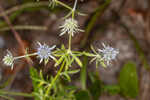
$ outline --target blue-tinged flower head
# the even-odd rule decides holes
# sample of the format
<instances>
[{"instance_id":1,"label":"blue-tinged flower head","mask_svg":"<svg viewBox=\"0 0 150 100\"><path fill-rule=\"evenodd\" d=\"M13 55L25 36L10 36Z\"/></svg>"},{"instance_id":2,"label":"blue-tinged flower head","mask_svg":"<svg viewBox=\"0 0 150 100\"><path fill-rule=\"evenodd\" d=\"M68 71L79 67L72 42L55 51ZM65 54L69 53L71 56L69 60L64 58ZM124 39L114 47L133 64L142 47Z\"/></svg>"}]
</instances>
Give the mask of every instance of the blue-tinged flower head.
<instances>
[{"instance_id":1,"label":"blue-tinged flower head","mask_svg":"<svg viewBox=\"0 0 150 100\"><path fill-rule=\"evenodd\" d=\"M64 24L60 26L61 30L60 36L64 35L65 33L72 34L70 35L74 36L74 34L79 32L79 31L83 32L83 30L79 29L78 23L75 19L69 18L70 19L66 19L64 23L62 23Z\"/></svg>"},{"instance_id":2,"label":"blue-tinged flower head","mask_svg":"<svg viewBox=\"0 0 150 100\"><path fill-rule=\"evenodd\" d=\"M42 45L39 41L38 43L39 47L37 49L37 54L39 59L40 57L40 64L44 59L46 62L46 64L49 59L50 58L54 59L54 57L52 55L52 51L56 46L55 45L51 47L47 46L49 45L44 44Z\"/></svg>"},{"instance_id":3,"label":"blue-tinged flower head","mask_svg":"<svg viewBox=\"0 0 150 100\"><path fill-rule=\"evenodd\" d=\"M99 53L102 53L102 60L106 61L107 63L107 65L109 65L111 60L117 59L116 58L117 54L119 54L119 50L111 47L108 45L107 47L103 42L102 44L104 48L102 49L98 49Z\"/></svg>"},{"instance_id":4,"label":"blue-tinged flower head","mask_svg":"<svg viewBox=\"0 0 150 100\"><path fill-rule=\"evenodd\" d=\"M12 54L9 50L7 50L7 54L8 55L4 56L3 61L5 65L10 66L11 66L11 69L13 69L14 62L14 58Z\"/></svg>"}]
</instances>

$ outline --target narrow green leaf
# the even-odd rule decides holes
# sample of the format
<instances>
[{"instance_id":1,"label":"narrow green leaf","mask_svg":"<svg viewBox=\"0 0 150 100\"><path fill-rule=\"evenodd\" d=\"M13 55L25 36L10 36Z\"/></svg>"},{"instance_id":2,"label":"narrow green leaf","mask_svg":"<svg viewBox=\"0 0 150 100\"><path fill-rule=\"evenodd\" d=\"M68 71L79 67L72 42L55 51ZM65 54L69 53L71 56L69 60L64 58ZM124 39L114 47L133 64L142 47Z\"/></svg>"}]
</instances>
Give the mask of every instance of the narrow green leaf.
<instances>
[{"instance_id":1,"label":"narrow green leaf","mask_svg":"<svg viewBox=\"0 0 150 100\"><path fill-rule=\"evenodd\" d=\"M93 46L92 45L90 46L92 51L96 54L97 54L97 53Z\"/></svg>"},{"instance_id":2,"label":"narrow green leaf","mask_svg":"<svg viewBox=\"0 0 150 100\"><path fill-rule=\"evenodd\" d=\"M79 72L80 70L81 69L77 69L75 70L67 71L68 74L75 74Z\"/></svg>"},{"instance_id":3,"label":"narrow green leaf","mask_svg":"<svg viewBox=\"0 0 150 100\"><path fill-rule=\"evenodd\" d=\"M38 91L38 87L37 89L38 85L39 81L40 82L38 71L33 67L30 67L30 76L32 80L33 87L34 91Z\"/></svg>"},{"instance_id":4,"label":"narrow green leaf","mask_svg":"<svg viewBox=\"0 0 150 100\"><path fill-rule=\"evenodd\" d=\"M74 55L72 55L79 66L82 67L83 66L82 63L79 58Z\"/></svg>"},{"instance_id":5,"label":"narrow green leaf","mask_svg":"<svg viewBox=\"0 0 150 100\"><path fill-rule=\"evenodd\" d=\"M91 57L96 56L94 54L86 52L84 52L82 53L86 56L90 56Z\"/></svg>"},{"instance_id":6,"label":"narrow green leaf","mask_svg":"<svg viewBox=\"0 0 150 100\"><path fill-rule=\"evenodd\" d=\"M102 67L106 68L107 67L105 63L103 62L105 61L100 61L100 63L102 66Z\"/></svg>"},{"instance_id":7,"label":"narrow green leaf","mask_svg":"<svg viewBox=\"0 0 150 100\"><path fill-rule=\"evenodd\" d=\"M64 75L70 83L71 79L69 75L67 74L69 73L64 73L61 75Z\"/></svg>"},{"instance_id":8,"label":"narrow green leaf","mask_svg":"<svg viewBox=\"0 0 150 100\"><path fill-rule=\"evenodd\" d=\"M54 66L58 66L61 62L62 64L62 62L64 58L64 56L61 56L59 59L59 61L58 59Z\"/></svg>"}]
</instances>

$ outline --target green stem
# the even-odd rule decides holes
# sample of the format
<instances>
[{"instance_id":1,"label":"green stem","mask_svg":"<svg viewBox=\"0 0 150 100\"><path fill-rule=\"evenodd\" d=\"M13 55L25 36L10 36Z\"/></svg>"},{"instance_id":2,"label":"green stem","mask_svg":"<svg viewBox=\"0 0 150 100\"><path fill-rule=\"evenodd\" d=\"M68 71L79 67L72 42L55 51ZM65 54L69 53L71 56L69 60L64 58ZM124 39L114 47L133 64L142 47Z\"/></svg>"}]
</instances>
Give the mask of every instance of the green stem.
<instances>
[{"instance_id":1,"label":"green stem","mask_svg":"<svg viewBox=\"0 0 150 100\"><path fill-rule=\"evenodd\" d=\"M74 19L76 9L77 1L78 0L75 0L74 6L72 10L72 19Z\"/></svg>"},{"instance_id":2,"label":"green stem","mask_svg":"<svg viewBox=\"0 0 150 100\"><path fill-rule=\"evenodd\" d=\"M50 85L47 90L45 95L48 96L49 93L52 87L60 75L64 67L65 62L63 60L63 62L57 74L53 80L52 81Z\"/></svg>"},{"instance_id":3,"label":"green stem","mask_svg":"<svg viewBox=\"0 0 150 100\"><path fill-rule=\"evenodd\" d=\"M55 0L55 2L65 7L70 10L71 10L73 9L64 3L58 0Z\"/></svg>"},{"instance_id":4,"label":"green stem","mask_svg":"<svg viewBox=\"0 0 150 100\"><path fill-rule=\"evenodd\" d=\"M74 12L76 10L77 0L75 0L74 6L73 8Z\"/></svg>"},{"instance_id":5,"label":"green stem","mask_svg":"<svg viewBox=\"0 0 150 100\"><path fill-rule=\"evenodd\" d=\"M72 10L72 19L74 19L75 15L75 10L76 12L75 8L76 10L77 0L75 0L75 2L74 6ZM69 34L69 45L68 49L71 50L71 46L72 34Z\"/></svg>"},{"instance_id":6,"label":"green stem","mask_svg":"<svg viewBox=\"0 0 150 100\"><path fill-rule=\"evenodd\" d=\"M7 95L13 95L18 96L31 97L34 95L25 93L17 92L11 92L0 90L0 94Z\"/></svg>"},{"instance_id":7,"label":"green stem","mask_svg":"<svg viewBox=\"0 0 150 100\"><path fill-rule=\"evenodd\" d=\"M34 53L25 55L22 56L14 57L14 60L27 57L32 56L38 55L36 54L38 53Z\"/></svg>"},{"instance_id":8,"label":"green stem","mask_svg":"<svg viewBox=\"0 0 150 100\"><path fill-rule=\"evenodd\" d=\"M58 0L55 0L55 2L68 9L72 11L73 9L69 6L62 2ZM75 11L78 15L87 16L86 14L78 12L79 11Z\"/></svg>"},{"instance_id":9,"label":"green stem","mask_svg":"<svg viewBox=\"0 0 150 100\"><path fill-rule=\"evenodd\" d=\"M87 68L88 58L85 56L84 55L83 68L82 66L80 75L81 81L81 85L83 90L86 90L87 85L86 87L87 79Z\"/></svg>"},{"instance_id":10,"label":"green stem","mask_svg":"<svg viewBox=\"0 0 150 100\"><path fill-rule=\"evenodd\" d=\"M72 12L72 19L74 19L75 13L74 9Z\"/></svg>"},{"instance_id":11,"label":"green stem","mask_svg":"<svg viewBox=\"0 0 150 100\"><path fill-rule=\"evenodd\" d=\"M68 50L71 50L71 44L72 38L72 34L69 34L69 43Z\"/></svg>"}]
</instances>

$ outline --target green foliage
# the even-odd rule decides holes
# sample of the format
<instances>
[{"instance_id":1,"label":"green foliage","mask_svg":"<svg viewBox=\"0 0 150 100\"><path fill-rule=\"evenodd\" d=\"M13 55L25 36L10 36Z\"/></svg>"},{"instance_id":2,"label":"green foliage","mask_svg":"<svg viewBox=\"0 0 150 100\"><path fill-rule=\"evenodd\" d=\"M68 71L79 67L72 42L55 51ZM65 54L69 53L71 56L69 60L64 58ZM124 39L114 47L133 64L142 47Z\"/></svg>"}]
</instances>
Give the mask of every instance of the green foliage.
<instances>
[{"instance_id":1,"label":"green foliage","mask_svg":"<svg viewBox=\"0 0 150 100\"><path fill-rule=\"evenodd\" d=\"M77 70L73 70L61 72L61 74L59 75L64 76L64 79L68 80L70 82L71 81L70 74L75 74L79 72L81 70L79 69L75 69Z\"/></svg>"},{"instance_id":2,"label":"green foliage","mask_svg":"<svg viewBox=\"0 0 150 100\"><path fill-rule=\"evenodd\" d=\"M60 83L62 82L59 80L55 81L55 83L54 83L50 93L47 95L45 95L47 91L47 89L52 85L50 84L53 79L54 81L54 78L53 77L44 79L42 72L41 70L39 74L35 68L30 68L30 73L33 85L34 92L33 90L33 92L35 100L75 100L74 91L75 93L75 88L74 88L70 86L66 86Z\"/></svg>"},{"instance_id":3,"label":"green foliage","mask_svg":"<svg viewBox=\"0 0 150 100\"><path fill-rule=\"evenodd\" d=\"M0 97L4 98L8 100L16 100L11 97L12 96L18 96L31 97L34 95L26 93L18 92L13 92L0 89Z\"/></svg>"},{"instance_id":4,"label":"green foliage","mask_svg":"<svg viewBox=\"0 0 150 100\"><path fill-rule=\"evenodd\" d=\"M49 82L45 81L45 79L44 79L41 71L40 74L38 73L36 69L32 67L31 69L30 67L30 75L32 80L33 88L34 89L33 92L35 99L36 100L43 100L41 99L45 100L44 99L48 97L45 95L44 95L46 91L46 88L45 87L50 85Z\"/></svg>"},{"instance_id":5,"label":"green foliage","mask_svg":"<svg viewBox=\"0 0 150 100\"><path fill-rule=\"evenodd\" d=\"M111 95L119 94L120 92L120 86L118 85L104 85L103 90L104 88L104 92L106 92L110 94Z\"/></svg>"},{"instance_id":6,"label":"green foliage","mask_svg":"<svg viewBox=\"0 0 150 100\"><path fill-rule=\"evenodd\" d=\"M129 63L125 64L120 73L119 81L120 89L121 93L125 96L128 97L133 98L137 97L139 89L138 86L138 78L136 70L136 66L134 62L127 62Z\"/></svg>"},{"instance_id":7,"label":"green foliage","mask_svg":"<svg viewBox=\"0 0 150 100\"><path fill-rule=\"evenodd\" d=\"M88 91L82 90L79 91L75 94L76 100L90 100L90 97Z\"/></svg>"},{"instance_id":8,"label":"green foliage","mask_svg":"<svg viewBox=\"0 0 150 100\"><path fill-rule=\"evenodd\" d=\"M77 89L72 86L65 86L60 83L59 80L58 80L54 87L52 98L54 98L51 100L76 100L74 95L75 93L75 89Z\"/></svg>"},{"instance_id":9,"label":"green foliage","mask_svg":"<svg viewBox=\"0 0 150 100\"><path fill-rule=\"evenodd\" d=\"M68 70L69 66L70 68L71 66L74 61L81 67L82 67L82 63L78 57L82 55L82 53L77 51L72 51L68 49L67 50L63 44L61 47L61 49L57 48L58 49L53 52L56 57L58 57L60 58L56 61L55 66L57 66L61 64L63 60L65 63L65 70Z\"/></svg>"},{"instance_id":10,"label":"green foliage","mask_svg":"<svg viewBox=\"0 0 150 100\"><path fill-rule=\"evenodd\" d=\"M104 61L99 53L98 54L92 45L91 47L92 52L93 51L95 55L91 56L92 57L93 57L91 61L89 62L93 62L95 59L96 64L96 68L100 65L105 68L107 67L105 63L104 62ZM90 53L89 57L91 55ZM88 56L88 55L87 54L87 56Z\"/></svg>"},{"instance_id":11,"label":"green foliage","mask_svg":"<svg viewBox=\"0 0 150 100\"><path fill-rule=\"evenodd\" d=\"M99 100L99 98L102 93L102 86L103 86L101 81L98 75L99 74L89 73L90 78L91 80L91 84L89 88L88 89L91 95L93 100Z\"/></svg>"}]
</instances>

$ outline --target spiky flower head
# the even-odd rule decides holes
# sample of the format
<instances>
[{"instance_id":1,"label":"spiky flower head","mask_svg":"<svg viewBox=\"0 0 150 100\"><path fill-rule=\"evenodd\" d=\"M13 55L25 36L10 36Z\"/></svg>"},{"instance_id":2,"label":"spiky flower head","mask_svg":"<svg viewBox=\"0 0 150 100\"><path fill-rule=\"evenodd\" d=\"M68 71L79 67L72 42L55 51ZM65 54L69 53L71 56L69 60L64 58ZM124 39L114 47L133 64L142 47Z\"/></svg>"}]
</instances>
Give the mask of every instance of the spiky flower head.
<instances>
[{"instance_id":1,"label":"spiky flower head","mask_svg":"<svg viewBox=\"0 0 150 100\"><path fill-rule=\"evenodd\" d=\"M14 62L14 58L12 54L9 50L7 50L7 54L8 55L4 56L3 61L5 65L10 66L11 66L11 69L13 69Z\"/></svg>"},{"instance_id":2,"label":"spiky flower head","mask_svg":"<svg viewBox=\"0 0 150 100\"><path fill-rule=\"evenodd\" d=\"M102 49L98 49L99 53L102 53L102 60L106 61L107 65L108 65L111 63L109 62L113 60L116 59L117 54L119 54L119 50L111 47L108 45L107 47L103 42L102 44L104 48Z\"/></svg>"},{"instance_id":3,"label":"spiky flower head","mask_svg":"<svg viewBox=\"0 0 150 100\"><path fill-rule=\"evenodd\" d=\"M49 59L50 58L55 59L52 55L52 51L56 46L55 45L51 47L50 47L44 43L43 46L39 41L38 43L39 47L37 49L37 54L39 59L40 57L40 64L44 59L45 64L47 64Z\"/></svg>"},{"instance_id":4,"label":"spiky flower head","mask_svg":"<svg viewBox=\"0 0 150 100\"><path fill-rule=\"evenodd\" d=\"M60 26L61 30L60 36L64 35L65 33L72 34L70 35L74 36L74 34L80 32L78 31L83 32L83 30L79 29L78 23L75 19L71 18L68 19L66 19L64 23L62 23L64 24Z\"/></svg>"}]
</instances>

